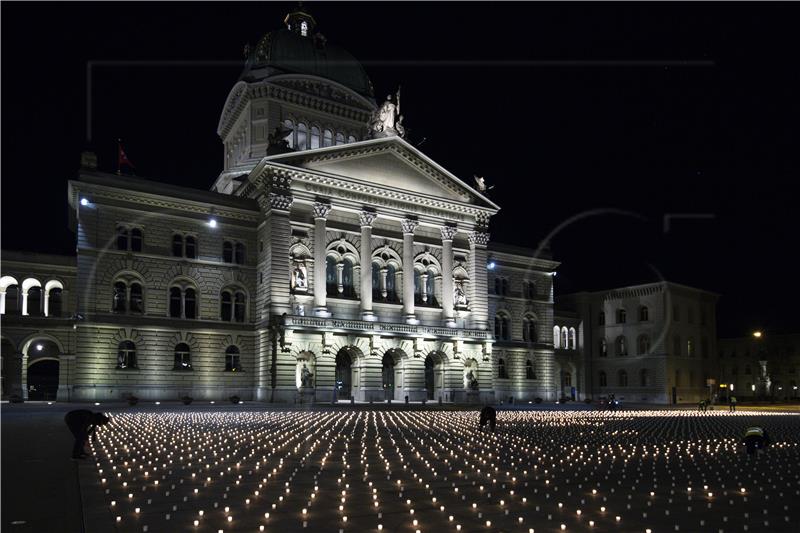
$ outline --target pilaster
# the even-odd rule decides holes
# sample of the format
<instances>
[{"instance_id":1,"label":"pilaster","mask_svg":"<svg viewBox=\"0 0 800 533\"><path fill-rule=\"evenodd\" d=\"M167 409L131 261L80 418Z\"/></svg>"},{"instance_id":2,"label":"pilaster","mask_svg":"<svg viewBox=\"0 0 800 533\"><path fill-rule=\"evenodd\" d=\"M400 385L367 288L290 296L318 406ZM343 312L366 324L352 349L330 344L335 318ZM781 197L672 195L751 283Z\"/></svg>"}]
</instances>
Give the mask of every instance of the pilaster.
<instances>
[{"instance_id":1,"label":"pilaster","mask_svg":"<svg viewBox=\"0 0 800 533\"><path fill-rule=\"evenodd\" d=\"M418 224L417 220L410 218L406 218L401 223L403 234L403 311L406 322L412 324L417 323L414 299L415 292L414 281L414 252L413 248L414 244L414 232Z\"/></svg>"}]
</instances>

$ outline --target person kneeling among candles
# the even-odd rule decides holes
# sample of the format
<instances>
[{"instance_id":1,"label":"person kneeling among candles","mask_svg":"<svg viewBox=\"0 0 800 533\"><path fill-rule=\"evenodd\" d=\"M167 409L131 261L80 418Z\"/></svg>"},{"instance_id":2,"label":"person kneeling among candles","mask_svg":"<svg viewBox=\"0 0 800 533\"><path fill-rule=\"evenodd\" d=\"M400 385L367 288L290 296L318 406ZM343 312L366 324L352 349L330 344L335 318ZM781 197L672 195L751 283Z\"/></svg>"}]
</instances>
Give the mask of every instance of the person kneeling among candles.
<instances>
[{"instance_id":1,"label":"person kneeling among candles","mask_svg":"<svg viewBox=\"0 0 800 533\"><path fill-rule=\"evenodd\" d=\"M480 413L480 417L479 426L481 430L488 423L492 431L494 432L496 427L496 411L493 407L489 406L485 406Z\"/></svg>"},{"instance_id":2,"label":"person kneeling among candles","mask_svg":"<svg viewBox=\"0 0 800 533\"><path fill-rule=\"evenodd\" d=\"M88 440L90 436L93 442L96 442L96 428L107 424L111 419L100 412L95 413L88 410L81 409L68 412L65 416L65 422L75 438L72 454L72 459L83 459L88 457Z\"/></svg>"},{"instance_id":3,"label":"person kneeling among candles","mask_svg":"<svg viewBox=\"0 0 800 533\"><path fill-rule=\"evenodd\" d=\"M749 427L746 431L743 440L743 444L745 445L748 456L756 454L760 451L764 450L770 445L770 439L765 429L760 427Z\"/></svg>"}]
</instances>

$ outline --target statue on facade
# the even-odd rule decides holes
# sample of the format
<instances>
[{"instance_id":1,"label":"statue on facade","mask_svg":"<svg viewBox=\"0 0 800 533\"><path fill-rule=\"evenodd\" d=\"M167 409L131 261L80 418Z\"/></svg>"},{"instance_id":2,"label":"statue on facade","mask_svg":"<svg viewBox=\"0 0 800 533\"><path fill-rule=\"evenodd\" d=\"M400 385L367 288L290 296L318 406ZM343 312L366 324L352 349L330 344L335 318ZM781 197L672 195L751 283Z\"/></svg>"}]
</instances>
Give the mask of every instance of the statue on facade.
<instances>
[{"instance_id":1,"label":"statue on facade","mask_svg":"<svg viewBox=\"0 0 800 533\"><path fill-rule=\"evenodd\" d=\"M306 363L303 363L303 366L301 370L301 386L305 388L313 388L313 375L307 367Z\"/></svg>"},{"instance_id":2,"label":"statue on facade","mask_svg":"<svg viewBox=\"0 0 800 533\"><path fill-rule=\"evenodd\" d=\"M281 122L276 127L273 132L268 135L268 140L267 155L274 155L292 151L288 140L288 136L293 133L293 130L285 125Z\"/></svg>"},{"instance_id":3,"label":"statue on facade","mask_svg":"<svg viewBox=\"0 0 800 533\"><path fill-rule=\"evenodd\" d=\"M370 122L370 127L376 136L384 136L397 135L401 137L405 135L405 129L402 124L403 117L400 113L400 91L399 88L395 96L396 102L392 102L392 96L388 95L385 101L379 109L374 112Z\"/></svg>"},{"instance_id":4,"label":"statue on facade","mask_svg":"<svg viewBox=\"0 0 800 533\"><path fill-rule=\"evenodd\" d=\"M300 262L296 262L293 269L292 273L291 286L293 290L298 290L302 292L307 291L308 287L307 270L305 265Z\"/></svg>"},{"instance_id":5,"label":"statue on facade","mask_svg":"<svg viewBox=\"0 0 800 533\"><path fill-rule=\"evenodd\" d=\"M478 380L476 378L472 370L471 370L466 374L466 379L467 385L470 390L478 390L479 386Z\"/></svg>"},{"instance_id":6,"label":"statue on facade","mask_svg":"<svg viewBox=\"0 0 800 533\"><path fill-rule=\"evenodd\" d=\"M467 306L467 299L465 291L463 285L463 281L457 280L454 285L454 306Z\"/></svg>"},{"instance_id":7,"label":"statue on facade","mask_svg":"<svg viewBox=\"0 0 800 533\"><path fill-rule=\"evenodd\" d=\"M474 175L474 179L478 188L479 192L486 192L494 188L494 185L490 186L487 186L485 182L485 177L481 176Z\"/></svg>"}]
</instances>

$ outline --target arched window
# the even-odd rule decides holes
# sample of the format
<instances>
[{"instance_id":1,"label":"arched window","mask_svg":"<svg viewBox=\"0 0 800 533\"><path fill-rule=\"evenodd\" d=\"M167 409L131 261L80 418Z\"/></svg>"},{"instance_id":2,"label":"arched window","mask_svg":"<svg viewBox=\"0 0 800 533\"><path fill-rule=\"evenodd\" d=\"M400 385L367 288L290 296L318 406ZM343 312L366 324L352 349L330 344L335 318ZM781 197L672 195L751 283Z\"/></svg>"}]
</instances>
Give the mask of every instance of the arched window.
<instances>
[{"instance_id":1,"label":"arched window","mask_svg":"<svg viewBox=\"0 0 800 533\"><path fill-rule=\"evenodd\" d=\"M245 264L245 248L243 243L236 242L235 247L235 255L234 259L236 264L243 265Z\"/></svg>"},{"instance_id":2,"label":"arched window","mask_svg":"<svg viewBox=\"0 0 800 533\"><path fill-rule=\"evenodd\" d=\"M694 357L694 343L692 338L688 338L690 339L687 339L687 348L686 352L688 357Z\"/></svg>"},{"instance_id":3,"label":"arched window","mask_svg":"<svg viewBox=\"0 0 800 533\"><path fill-rule=\"evenodd\" d=\"M343 134L341 132L337 132L335 136L335 143L336 145L340 145L345 144L345 138Z\"/></svg>"},{"instance_id":4,"label":"arched window","mask_svg":"<svg viewBox=\"0 0 800 533\"><path fill-rule=\"evenodd\" d=\"M577 349L577 346L576 331L574 327L570 327L569 331L570 349L575 350Z\"/></svg>"},{"instance_id":5,"label":"arched window","mask_svg":"<svg viewBox=\"0 0 800 533\"><path fill-rule=\"evenodd\" d=\"M616 321L618 324L622 324L626 323L626 310L624 309L618 309L616 315Z\"/></svg>"},{"instance_id":6,"label":"arched window","mask_svg":"<svg viewBox=\"0 0 800 533\"><path fill-rule=\"evenodd\" d=\"M553 346L557 349L561 347L561 342L560 327L558 326L554 326L553 331Z\"/></svg>"},{"instance_id":7,"label":"arched window","mask_svg":"<svg viewBox=\"0 0 800 533\"><path fill-rule=\"evenodd\" d=\"M328 147L333 145L333 138L332 131L326 128L323 132L323 147Z\"/></svg>"},{"instance_id":8,"label":"arched window","mask_svg":"<svg viewBox=\"0 0 800 533\"><path fill-rule=\"evenodd\" d=\"M501 317L497 314L494 319L494 335L496 339L500 339L501 337L502 330Z\"/></svg>"},{"instance_id":9,"label":"arched window","mask_svg":"<svg viewBox=\"0 0 800 533\"><path fill-rule=\"evenodd\" d=\"M354 279L354 264L348 259L343 260L342 279L342 285L343 289L342 292L344 296L349 297L355 296Z\"/></svg>"},{"instance_id":10,"label":"arched window","mask_svg":"<svg viewBox=\"0 0 800 533\"><path fill-rule=\"evenodd\" d=\"M141 284L135 282L130 285L129 289L130 293L130 303L129 308L132 313L144 313L143 298L143 293Z\"/></svg>"},{"instance_id":11,"label":"arched window","mask_svg":"<svg viewBox=\"0 0 800 533\"><path fill-rule=\"evenodd\" d=\"M532 281L526 281L524 284L525 297L529 299L534 299L537 297L536 284Z\"/></svg>"},{"instance_id":12,"label":"arched window","mask_svg":"<svg viewBox=\"0 0 800 533\"><path fill-rule=\"evenodd\" d=\"M232 294L227 291L223 291L221 295L221 307L220 312L221 320L228 322L232 321L233 311L233 307Z\"/></svg>"},{"instance_id":13,"label":"arched window","mask_svg":"<svg viewBox=\"0 0 800 533\"><path fill-rule=\"evenodd\" d=\"M533 364L531 360L527 360L526 363L526 379L536 379L536 376Z\"/></svg>"},{"instance_id":14,"label":"arched window","mask_svg":"<svg viewBox=\"0 0 800 533\"><path fill-rule=\"evenodd\" d=\"M113 284L113 294L112 311L115 313L125 313L127 309L126 301L127 299L127 288L124 282L119 281Z\"/></svg>"},{"instance_id":15,"label":"arched window","mask_svg":"<svg viewBox=\"0 0 800 533\"><path fill-rule=\"evenodd\" d=\"M643 369L641 370L640 371L640 385L641 387L645 387L649 386L649 380L648 373L647 369Z\"/></svg>"},{"instance_id":16,"label":"arched window","mask_svg":"<svg viewBox=\"0 0 800 533\"><path fill-rule=\"evenodd\" d=\"M422 273L418 270L414 269L413 272L414 282L415 300L419 303L422 299L422 283L421 279Z\"/></svg>"},{"instance_id":17,"label":"arched window","mask_svg":"<svg viewBox=\"0 0 800 533\"><path fill-rule=\"evenodd\" d=\"M293 121L289 119L284 120L284 126L292 132L285 138L288 142L289 148L294 148L296 144L295 139L295 129Z\"/></svg>"},{"instance_id":18,"label":"arched window","mask_svg":"<svg viewBox=\"0 0 800 533\"><path fill-rule=\"evenodd\" d=\"M310 144L310 148L313 149L320 148L320 129L316 126L312 126L311 129Z\"/></svg>"},{"instance_id":19,"label":"arched window","mask_svg":"<svg viewBox=\"0 0 800 533\"><path fill-rule=\"evenodd\" d=\"M628 355L627 348L626 336L622 335L616 338L616 356L624 356Z\"/></svg>"},{"instance_id":20,"label":"arched window","mask_svg":"<svg viewBox=\"0 0 800 533\"><path fill-rule=\"evenodd\" d=\"M225 356L225 371L232 372L236 372L241 371L240 354L239 348L235 346L231 345L226 349Z\"/></svg>"},{"instance_id":21,"label":"arched window","mask_svg":"<svg viewBox=\"0 0 800 533\"><path fill-rule=\"evenodd\" d=\"M11 283L5 287L4 308L4 314L19 314L21 309L19 284Z\"/></svg>"},{"instance_id":22,"label":"arched window","mask_svg":"<svg viewBox=\"0 0 800 533\"><path fill-rule=\"evenodd\" d=\"M649 310L647 306L641 306L639 310L639 320L642 321L649 321Z\"/></svg>"},{"instance_id":23,"label":"arched window","mask_svg":"<svg viewBox=\"0 0 800 533\"><path fill-rule=\"evenodd\" d=\"M628 384L628 378L627 371L625 370L619 370L618 373L618 386L622 387L626 387Z\"/></svg>"},{"instance_id":24,"label":"arched window","mask_svg":"<svg viewBox=\"0 0 800 533\"><path fill-rule=\"evenodd\" d=\"M136 357L136 351L135 344L131 341L127 340L120 343L118 347L117 367L121 369L127 369L136 368L137 364Z\"/></svg>"},{"instance_id":25,"label":"arched window","mask_svg":"<svg viewBox=\"0 0 800 533\"><path fill-rule=\"evenodd\" d=\"M347 138L347 142L350 143L356 142L356 138L352 135L349 135Z\"/></svg>"},{"instance_id":26,"label":"arched window","mask_svg":"<svg viewBox=\"0 0 800 533\"><path fill-rule=\"evenodd\" d=\"M62 312L62 293L63 289L57 287L49 290L48 295L48 308L47 315L57 317L61 316Z\"/></svg>"},{"instance_id":27,"label":"arched window","mask_svg":"<svg viewBox=\"0 0 800 533\"><path fill-rule=\"evenodd\" d=\"M197 258L197 246L195 237L191 236L186 236L185 241L185 257L193 259Z\"/></svg>"},{"instance_id":28,"label":"arched window","mask_svg":"<svg viewBox=\"0 0 800 533\"><path fill-rule=\"evenodd\" d=\"M681 347L681 340L679 336L675 336L673 340L673 356L681 356L682 352Z\"/></svg>"},{"instance_id":29,"label":"arched window","mask_svg":"<svg viewBox=\"0 0 800 533\"><path fill-rule=\"evenodd\" d=\"M427 302L432 305L436 305L435 292L435 276L433 272L429 271L427 274L426 287Z\"/></svg>"},{"instance_id":30,"label":"arched window","mask_svg":"<svg viewBox=\"0 0 800 533\"><path fill-rule=\"evenodd\" d=\"M141 252L143 244L143 237L142 230L138 228L133 228L130 233L131 239L131 251L136 252Z\"/></svg>"},{"instance_id":31,"label":"arched window","mask_svg":"<svg viewBox=\"0 0 800 533\"><path fill-rule=\"evenodd\" d=\"M296 146L298 150L304 150L308 148L308 130L306 124L301 122L297 124L296 141L297 142Z\"/></svg>"},{"instance_id":32,"label":"arched window","mask_svg":"<svg viewBox=\"0 0 800 533\"><path fill-rule=\"evenodd\" d=\"M175 318L181 318L182 292L179 287L171 287L169 293L170 298L169 307L169 316Z\"/></svg>"},{"instance_id":33,"label":"arched window","mask_svg":"<svg viewBox=\"0 0 800 533\"><path fill-rule=\"evenodd\" d=\"M184 292L184 304L185 318L189 319L193 319L197 318L197 314L196 293L193 288L187 288Z\"/></svg>"},{"instance_id":34,"label":"arched window","mask_svg":"<svg viewBox=\"0 0 800 533\"><path fill-rule=\"evenodd\" d=\"M605 313L601 311L598 315L598 325L603 326L605 325Z\"/></svg>"},{"instance_id":35,"label":"arched window","mask_svg":"<svg viewBox=\"0 0 800 533\"><path fill-rule=\"evenodd\" d=\"M387 291L387 300L394 302L398 300L396 292L396 269L391 263L387 267L386 289Z\"/></svg>"},{"instance_id":36,"label":"arched window","mask_svg":"<svg viewBox=\"0 0 800 533\"><path fill-rule=\"evenodd\" d=\"M501 280L498 276L494 279L494 283L495 291L494 289L495 294L500 295L502 290L501 285Z\"/></svg>"},{"instance_id":37,"label":"arched window","mask_svg":"<svg viewBox=\"0 0 800 533\"><path fill-rule=\"evenodd\" d=\"M377 263L371 263L371 278L373 299L379 300L383 299L382 293L381 280L381 266Z\"/></svg>"},{"instance_id":38,"label":"arched window","mask_svg":"<svg viewBox=\"0 0 800 533\"><path fill-rule=\"evenodd\" d=\"M607 376L605 371L599 371L598 376L598 380L600 388L601 387L606 387L607 385Z\"/></svg>"},{"instance_id":39,"label":"arched window","mask_svg":"<svg viewBox=\"0 0 800 533\"><path fill-rule=\"evenodd\" d=\"M43 310L42 288L39 286L33 286L27 289L27 314L30 316L42 316Z\"/></svg>"},{"instance_id":40,"label":"arched window","mask_svg":"<svg viewBox=\"0 0 800 533\"><path fill-rule=\"evenodd\" d=\"M569 343L568 330L566 327L562 327L561 332L561 348L564 349L568 349L569 347Z\"/></svg>"},{"instance_id":41,"label":"arched window","mask_svg":"<svg viewBox=\"0 0 800 533\"><path fill-rule=\"evenodd\" d=\"M176 345L174 353L174 370L191 370L192 367L191 362L191 357L190 348L186 343L181 343Z\"/></svg>"},{"instance_id":42,"label":"arched window","mask_svg":"<svg viewBox=\"0 0 800 533\"><path fill-rule=\"evenodd\" d=\"M564 370L562 378L564 388L565 387L570 387L572 386L571 377L571 373Z\"/></svg>"},{"instance_id":43,"label":"arched window","mask_svg":"<svg viewBox=\"0 0 800 533\"><path fill-rule=\"evenodd\" d=\"M498 362L498 378L501 379L508 379L508 376L506 368L504 359L499 357Z\"/></svg>"},{"instance_id":44,"label":"arched window","mask_svg":"<svg viewBox=\"0 0 800 533\"><path fill-rule=\"evenodd\" d=\"M338 296L337 268L337 264L335 258L328 256L326 259L326 278L327 296Z\"/></svg>"},{"instance_id":45,"label":"arched window","mask_svg":"<svg viewBox=\"0 0 800 533\"><path fill-rule=\"evenodd\" d=\"M602 357L607 357L608 353L607 341L604 338L599 340L599 356Z\"/></svg>"},{"instance_id":46,"label":"arched window","mask_svg":"<svg viewBox=\"0 0 800 533\"><path fill-rule=\"evenodd\" d=\"M228 263L233 263L233 243L229 241L224 241L223 246L223 262Z\"/></svg>"},{"instance_id":47,"label":"arched window","mask_svg":"<svg viewBox=\"0 0 800 533\"><path fill-rule=\"evenodd\" d=\"M234 320L241 323L245 322L246 312L246 298L244 293L240 291L237 291L234 296Z\"/></svg>"},{"instance_id":48,"label":"arched window","mask_svg":"<svg viewBox=\"0 0 800 533\"><path fill-rule=\"evenodd\" d=\"M538 337L535 320L531 317L527 316L523 318L523 340L527 342L538 342Z\"/></svg>"},{"instance_id":49,"label":"arched window","mask_svg":"<svg viewBox=\"0 0 800 533\"><path fill-rule=\"evenodd\" d=\"M649 354L650 350L650 339L648 335L640 335L637 341L637 355L645 355Z\"/></svg>"},{"instance_id":50,"label":"arched window","mask_svg":"<svg viewBox=\"0 0 800 533\"><path fill-rule=\"evenodd\" d=\"M117 229L117 240L116 238L117 245L117 249L123 251L128 251L128 229L120 225Z\"/></svg>"},{"instance_id":51,"label":"arched window","mask_svg":"<svg viewBox=\"0 0 800 533\"><path fill-rule=\"evenodd\" d=\"M174 234L172 240L172 255L175 257L182 257L184 254L184 241L183 236L179 234Z\"/></svg>"},{"instance_id":52,"label":"arched window","mask_svg":"<svg viewBox=\"0 0 800 533\"><path fill-rule=\"evenodd\" d=\"M510 340L510 320L508 316L504 314L498 314L495 318L495 338L502 340Z\"/></svg>"}]
</instances>

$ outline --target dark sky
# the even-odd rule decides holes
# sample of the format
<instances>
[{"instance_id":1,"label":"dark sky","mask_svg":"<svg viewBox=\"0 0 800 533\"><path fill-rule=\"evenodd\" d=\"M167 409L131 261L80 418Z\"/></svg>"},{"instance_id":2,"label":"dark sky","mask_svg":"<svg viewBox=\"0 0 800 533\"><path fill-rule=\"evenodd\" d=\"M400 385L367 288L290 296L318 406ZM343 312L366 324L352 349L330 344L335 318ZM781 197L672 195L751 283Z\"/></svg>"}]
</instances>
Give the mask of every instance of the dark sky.
<instances>
[{"instance_id":1,"label":"dark sky","mask_svg":"<svg viewBox=\"0 0 800 533\"><path fill-rule=\"evenodd\" d=\"M552 237L552 249L561 266L556 289L562 293L652 281L660 277L721 293L718 320L720 335L743 335L757 326L770 331L797 331L798 271L797 193L800 75L798 70L797 7L790 4L538 4L306 3L321 32L363 61L381 98L402 83L404 116L410 139L435 160L467 181L476 172L497 186L490 194L504 209L492 222L492 240L534 247L551 231L578 216ZM2 248L61 253L74 252L74 237L67 228L66 181L75 175L86 140L86 61L240 61L243 45L280 26L292 3L121 3L49 4L2 4ZM185 186L208 189L221 168L222 147L215 131L224 100L241 70L235 66L104 66L93 69L93 144L103 169L115 170L115 139L121 136L139 175ZM665 234L664 215L701 214L707 218L674 218Z\"/></svg>"}]
</instances>

